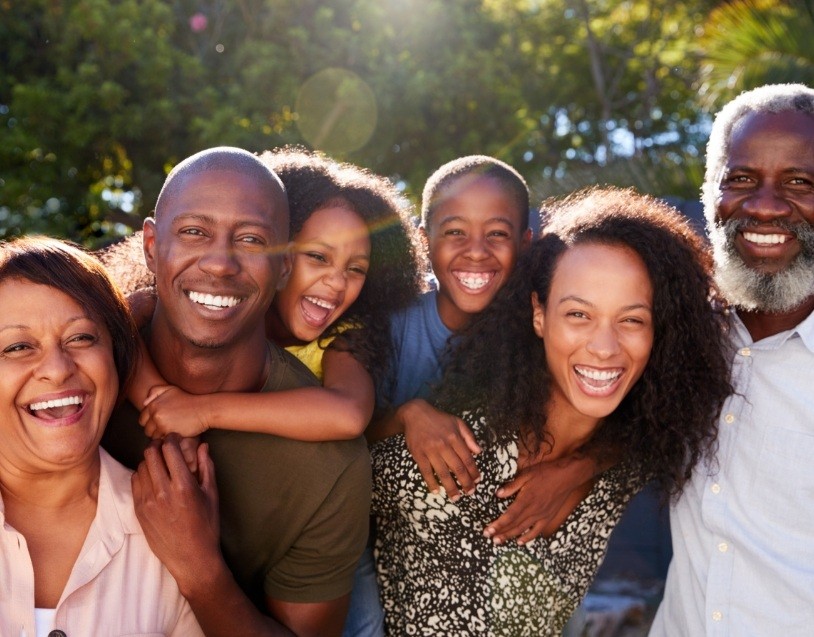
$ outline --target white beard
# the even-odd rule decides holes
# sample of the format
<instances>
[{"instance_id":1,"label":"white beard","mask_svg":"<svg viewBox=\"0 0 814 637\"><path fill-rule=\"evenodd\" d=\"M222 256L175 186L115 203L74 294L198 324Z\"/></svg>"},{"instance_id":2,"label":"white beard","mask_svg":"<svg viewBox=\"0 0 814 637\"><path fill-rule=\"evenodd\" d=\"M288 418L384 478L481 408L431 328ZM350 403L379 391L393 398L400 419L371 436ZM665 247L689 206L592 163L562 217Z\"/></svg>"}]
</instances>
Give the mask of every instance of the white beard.
<instances>
[{"instance_id":1,"label":"white beard","mask_svg":"<svg viewBox=\"0 0 814 637\"><path fill-rule=\"evenodd\" d=\"M738 231L753 224L739 220L730 220L723 224L715 223L709 227L715 265L715 279L724 298L732 305L744 310L771 313L786 313L798 307L814 294L814 227L804 222L799 224L775 223L778 227L794 233L801 246L801 251L785 270L772 274L757 272L746 265L736 250L734 240Z\"/></svg>"}]
</instances>

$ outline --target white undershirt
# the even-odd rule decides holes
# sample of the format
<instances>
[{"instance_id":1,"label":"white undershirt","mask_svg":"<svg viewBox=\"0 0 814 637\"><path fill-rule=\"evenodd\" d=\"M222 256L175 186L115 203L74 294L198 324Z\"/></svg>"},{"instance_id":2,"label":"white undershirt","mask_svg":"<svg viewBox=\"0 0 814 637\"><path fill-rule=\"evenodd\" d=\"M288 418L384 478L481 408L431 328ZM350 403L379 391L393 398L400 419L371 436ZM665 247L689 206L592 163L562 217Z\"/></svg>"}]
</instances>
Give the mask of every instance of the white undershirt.
<instances>
[{"instance_id":1,"label":"white undershirt","mask_svg":"<svg viewBox=\"0 0 814 637\"><path fill-rule=\"evenodd\" d=\"M56 613L56 609L49 609L35 608L35 625L36 637L48 637L48 635L54 628Z\"/></svg>"}]
</instances>

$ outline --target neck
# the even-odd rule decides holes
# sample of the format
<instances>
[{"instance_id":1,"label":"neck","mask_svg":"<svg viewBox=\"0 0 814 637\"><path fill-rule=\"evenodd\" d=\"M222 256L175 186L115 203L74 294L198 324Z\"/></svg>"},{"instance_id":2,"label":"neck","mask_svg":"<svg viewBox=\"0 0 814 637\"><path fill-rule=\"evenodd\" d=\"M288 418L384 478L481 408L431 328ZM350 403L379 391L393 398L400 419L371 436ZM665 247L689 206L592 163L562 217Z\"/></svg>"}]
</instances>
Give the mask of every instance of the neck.
<instances>
[{"instance_id":1,"label":"neck","mask_svg":"<svg viewBox=\"0 0 814 637\"><path fill-rule=\"evenodd\" d=\"M58 510L73 509L84 504L91 503L95 504L97 498L100 472L100 454L96 453L81 465L58 471L33 473L9 464L3 459L0 463L0 488L7 517L13 510Z\"/></svg>"},{"instance_id":2,"label":"neck","mask_svg":"<svg viewBox=\"0 0 814 637\"><path fill-rule=\"evenodd\" d=\"M550 452L546 454L545 460L554 460L571 454L588 442L601 424L601 419L583 415L575 411L568 405L564 405L562 400L557 395L552 395L546 412L546 429L553 439L553 445ZM542 446L547 452L548 446Z\"/></svg>"},{"instance_id":3,"label":"neck","mask_svg":"<svg viewBox=\"0 0 814 637\"><path fill-rule=\"evenodd\" d=\"M738 311L738 315L749 332L753 340L757 341L794 328L807 318L814 310L814 294L798 307L786 313L771 313L756 311Z\"/></svg>"},{"instance_id":4,"label":"neck","mask_svg":"<svg viewBox=\"0 0 814 637\"><path fill-rule=\"evenodd\" d=\"M193 394L204 394L227 391L238 392L254 392L261 388L268 374L269 357L263 325L258 325L257 329L235 344L217 348L204 348L191 344L172 332L167 324L154 316L147 345L156 367L167 382Z\"/></svg>"}]
</instances>

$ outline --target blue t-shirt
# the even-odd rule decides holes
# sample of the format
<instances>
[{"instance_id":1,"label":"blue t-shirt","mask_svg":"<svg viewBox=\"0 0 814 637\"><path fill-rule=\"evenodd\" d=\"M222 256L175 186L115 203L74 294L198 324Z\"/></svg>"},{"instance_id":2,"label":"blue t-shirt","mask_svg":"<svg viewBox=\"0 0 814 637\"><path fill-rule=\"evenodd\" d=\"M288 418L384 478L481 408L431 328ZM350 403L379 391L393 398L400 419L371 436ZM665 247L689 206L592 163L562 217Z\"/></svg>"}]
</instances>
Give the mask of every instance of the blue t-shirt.
<instances>
[{"instance_id":1,"label":"blue t-shirt","mask_svg":"<svg viewBox=\"0 0 814 637\"><path fill-rule=\"evenodd\" d=\"M393 354L387 379L378 390L378 403L382 405L397 407L411 399L428 397L434 384L440 381L446 362L447 343L453 332L443 324L437 309L437 291L431 291L422 295L415 304L391 316L391 337L393 345Z\"/></svg>"}]
</instances>

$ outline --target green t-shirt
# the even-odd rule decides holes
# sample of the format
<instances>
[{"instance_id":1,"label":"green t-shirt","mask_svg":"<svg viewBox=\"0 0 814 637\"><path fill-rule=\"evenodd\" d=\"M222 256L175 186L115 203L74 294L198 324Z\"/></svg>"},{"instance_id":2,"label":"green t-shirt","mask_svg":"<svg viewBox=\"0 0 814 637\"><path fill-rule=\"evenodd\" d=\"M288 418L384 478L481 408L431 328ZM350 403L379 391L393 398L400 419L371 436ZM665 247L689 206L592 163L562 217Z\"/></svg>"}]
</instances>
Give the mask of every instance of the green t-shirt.
<instances>
[{"instance_id":1,"label":"green t-shirt","mask_svg":"<svg viewBox=\"0 0 814 637\"><path fill-rule=\"evenodd\" d=\"M301 442L261 433L209 430L201 438L208 443L215 466L220 499L221 535L223 554L239 585L259 608L265 612L265 596L284 601L306 603L332 600L350 592L355 568L366 543L371 489L370 460L366 444L361 437L351 441ZM149 441L138 424L138 411L128 402L114 411L101 445L115 458L132 469L138 464ZM271 371L262 392L320 385L311 372L293 356L270 343Z\"/></svg>"}]
</instances>

